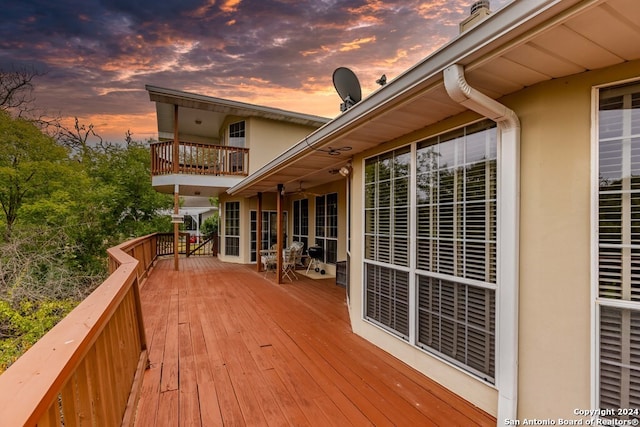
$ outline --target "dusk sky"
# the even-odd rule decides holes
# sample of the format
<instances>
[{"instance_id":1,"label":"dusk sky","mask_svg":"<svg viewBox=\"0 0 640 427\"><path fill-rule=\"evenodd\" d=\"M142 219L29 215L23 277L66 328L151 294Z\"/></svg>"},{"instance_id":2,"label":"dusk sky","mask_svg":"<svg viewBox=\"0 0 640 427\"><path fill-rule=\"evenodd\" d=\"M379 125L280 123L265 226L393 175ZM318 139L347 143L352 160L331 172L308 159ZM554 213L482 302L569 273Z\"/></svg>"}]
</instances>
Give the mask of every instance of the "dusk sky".
<instances>
[{"instance_id":1,"label":"dusk sky","mask_svg":"<svg viewBox=\"0 0 640 427\"><path fill-rule=\"evenodd\" d=\"M0 0L0 69L7 71L26 67L46 74L35 80L36 105L51 114L58 113L65 117L79 117L81 123L92 123L100 135L112 142L121 142L127 130L132 130L134 139L143 140L156 137L155 108L143 86L148 84L328 117L338 116L340 100L333 87L332 74L335 68L343 66L353 69L360 81L364 98L378 87L374 81L385 73L389 81L458 35L458 23L469 15L469 9L474 0L389 1L377 0L56 0ZM510 0L491 0L491 10L496 11Z\"/></svg>"}]
</instances>

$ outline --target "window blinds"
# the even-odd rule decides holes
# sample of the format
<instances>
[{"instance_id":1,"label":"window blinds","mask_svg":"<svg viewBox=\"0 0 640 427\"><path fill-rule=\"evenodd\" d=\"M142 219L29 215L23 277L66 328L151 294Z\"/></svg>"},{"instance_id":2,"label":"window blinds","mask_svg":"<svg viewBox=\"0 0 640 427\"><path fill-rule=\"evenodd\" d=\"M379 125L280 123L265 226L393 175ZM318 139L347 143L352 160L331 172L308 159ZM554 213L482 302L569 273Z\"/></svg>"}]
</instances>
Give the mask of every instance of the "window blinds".
<instances>
[{"instance_id":1,"label":"window blinds","mask_svg":"<svg viewBox=\"0 0 640 427\"><path fill-rule=\"evenodd\" d=\"M634 304L640 301L640 85L636 83L607 88L600 91L598 123L599 192L598 203L598 294L600 299L599 312L599 400L601 409L640 408L640 304Z\"/></svg>"}]
</instances>

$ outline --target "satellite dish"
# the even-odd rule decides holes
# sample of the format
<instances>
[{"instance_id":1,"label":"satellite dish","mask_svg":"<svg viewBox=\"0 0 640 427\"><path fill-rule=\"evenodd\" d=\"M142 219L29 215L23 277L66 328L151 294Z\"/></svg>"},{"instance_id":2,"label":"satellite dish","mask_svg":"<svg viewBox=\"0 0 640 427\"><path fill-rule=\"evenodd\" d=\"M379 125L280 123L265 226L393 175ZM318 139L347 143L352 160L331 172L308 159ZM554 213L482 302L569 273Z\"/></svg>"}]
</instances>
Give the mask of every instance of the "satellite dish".
<instances>
[{"instance_id":1,"label":"satellite dish","mask_svg":"<svg viewBox=\"0 0 640 427\"><path fill-rule=\"evenodd\" d=\"M343 67L338 67L333 74L333 80L334 86L343 102L340 106L341 113L343 112L357 103L361 100L361 88L358 80L355 74L350 69Z\"/></svg>"}]
</instances>

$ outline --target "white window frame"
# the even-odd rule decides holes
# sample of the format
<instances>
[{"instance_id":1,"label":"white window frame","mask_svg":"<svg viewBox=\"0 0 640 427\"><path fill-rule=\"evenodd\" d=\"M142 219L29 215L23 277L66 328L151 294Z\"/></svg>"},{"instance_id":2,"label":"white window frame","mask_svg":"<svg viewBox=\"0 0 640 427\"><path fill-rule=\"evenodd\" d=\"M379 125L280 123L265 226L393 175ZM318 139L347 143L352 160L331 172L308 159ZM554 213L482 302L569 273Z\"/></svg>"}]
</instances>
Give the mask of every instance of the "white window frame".
<instances>
[{"instance_id":1,"label":"white window frame","mask_svg":"<svg viewBox=\"0 0 640 427\"><path fill-rule=\"evenodd\" d=\"M314 232L314 247L319 245L318 241L322 241L323 255L322 262L326 264L335 265L337 264L339 251L338 244L339 224L336 222L336 237L329 237L329 231L331 227L329 224L329 211L328 196L335 196L336 200L336 220L339 221L339 199L337 191L320 195L316 196L314 200L314 210L313 208L314 222L313 230ZM334 242L336 247L335 254L335 262L330 262L328 255L328 242ZM318 207L318 199L322 199L324 204L324 208L319 216ZM323 235L319 237L317 232L320 227L323 231ZM318 225L320 218L325 223L321 226Z\"/></svg>"},{"instance_id":2,"label":"white window frame","mask_svg":"<svg viewBox=\"0 0 640 427\"><path fill-rule=\"evenodd\" d=\"M225 202L224 213L224 235L225 247L224 252L225 256L239 257L241 253L241 205L240 201L229 201ZM228 208L232 204L237 204L238 209L237 210L238 218L237 216L238 226L238 235L227 234L227 221L229 221ZM232 238L237 239L238 249L238 255L229 255L226 241L227 243L227 238Z\"/></svg>"},{"instance_id":3,"label":"white window frame","mask_svg":"<svg viewBox=\"0 0 640 427\"><path fill-rule=\"evenodd\" d=\"M309 212L310 201L307 197L302 199L297 199L292 201L292 237L293 241L299 241L305 243L303 250L305 254L308 249L309 243L310 217ZM303 233L303 219L302 210L303 201L306 201L306 233ZM298 227L298 233L296 233L296 227ZM297 217L296 214L296 205L297 207Z\"/></svg>"},{"instance_id":4,"label":"white window frame","mask_svg":"<svg viewBox=\"0 0 640 427\"><path fill-rule=\"evenodd\" d=\"M251 218L255 212L256 221L257 219L257 210L251 208L250 213L250 232L252 235L255 231L256 237L254 241L252 236L250 239L250 243L251 247L250 252L250 259L252 263L255 263L257 259L257 250L264 250L269 249L269 241L265 241L262 236L257 236L257 223ZM263 217L267 215L268 219L266 227L264 223L264 218L260 219L262 223L261 231L263 235L271 236L271 230L273 234L277 234L276 230L272 230L270 224L271 216L275 215L277 219L277 210L261 210ZM287 236L288 230L288 210L283 210L283 230L285 230L285 236ZM255 243L256 250L253 248ZM285 240L285 245L287 244Z\"/></svg>"},{"instance_id":5,"label":"white window frame","mask_svg":"<svg viewBox=\"0 0 640 427\"><path fill-rule=\"evenodd\" d=\"M228 135L228 146L242 148L246 147L246 120L240 120L236 122L230 123L227 129ZM242 136L238 137L232 136L231 128L235 125L239 125L241 123L243 124L242 129Z\"/></svg>"},{"instance_id":6,"label":"white window frame","mask_svg":"<svg viewBox=\"0 0 640 427\"><path fill-rule=\"evenodd\" d=\"M502 214L499 205L504 190L501 184L501 178L506 171L501 174L501 159L504 154L508 155L508 151L502 152L500 126L496 126L496 196L498 203L496 210L496 247L496 276L495 283L488 283L466 278L433 273L426 274L431 277L454 281L460 284L474 286L495 291L495 307L494 352L495 356L494 375L493 380L488 380L468 366L463 366L439 355L437 351L427 350L417 345L417 285L416 274L425 275L423 270L417 271L416 256L410 256L408 267L365 259L365 232L360 236L363 258L361 265L362 288L361 303L361 319L393 337L405 342L420 351L435 357L457 370L491 387L498 388L501 373L499 352L500 344L499 327L500 315L499 311L501 307L499 303L500 264L504 262L513 262L514 254L509 254L499 250L501 243L505 239L500 220ZM384 267L409 272L409 291L411 296L409 302L409 318L410 326L408 339L374 321L367 319L366 314L367 307L366 294L366 264ZM417 218L416 199L417 189L415 167L417 156L416 149L418 144L422 141L466 127L471 127L487 118L473 122L467 123L457 128L447 129L446 131L377 153L373 157L410 146L412 172L410 176L409 205L410 222L409 227L409 249L411 254L416 254ZM360 185L363 190L366 184L366 174L362 172ZM363 208L360 218L363 228L367 217ZM362 207L366 206L366 192L362 191L361 199ZM367 158L361 160L361 171L365 170ZM516 171L519 166L513 165Z\"/></svg>"},{"instance_id":7,"label":"white window frame","mask_svg":"<svg viewBox=\"0 0 640 427\"><path fill-rule=\"evenodd\" d=\"M620 300L601 298L599 286L599 248L599 211L600 185L599 178L600 160L599 156L600 144L599 134L600 90L629 83L640 83L639 78L632 78L593 86L591 93L591 302L591 377L590 381L591 393L591 410L600 409L600 307L607 307L640 311L640 303L627 300Z\"/></svg>"}]
</instances>

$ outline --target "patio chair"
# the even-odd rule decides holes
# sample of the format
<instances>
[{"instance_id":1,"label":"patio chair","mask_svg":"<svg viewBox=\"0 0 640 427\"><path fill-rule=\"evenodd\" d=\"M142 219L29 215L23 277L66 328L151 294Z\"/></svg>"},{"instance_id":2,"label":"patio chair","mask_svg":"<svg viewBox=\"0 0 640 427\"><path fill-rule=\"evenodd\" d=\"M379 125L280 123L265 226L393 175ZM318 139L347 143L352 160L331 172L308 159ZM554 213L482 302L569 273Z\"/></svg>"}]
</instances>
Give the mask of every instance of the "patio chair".
<instances>
[{"instance_id":1,"label":"patio chair","mask_svg":"<svg viewBox=\"0 0 640 427\"><path fill-rule=\"evenodd\" d=\"M297 274L296 276L295 271L297 261L301 255L302 251L300 245L292 245L288 248L284 249L283 254L283 265L282 269L283 276L287 277L291 281L293 281L292 274L298 280Z\"/></svg>"},{"instance_id":2,"label":"patio chair","mask_svg":"<svg viewBox=\"0 0 640 427\"><path fill-rule=\"evenodd\" d=\"M276 257L277 251L277 245L274 244L270 249L266 251L266 254L261 254L261 260L265 273L264 277L266 278L267 274L271 271L275 271L277 267L277 261Z\"/></svg>"},{"instance_id":3,"label":"patio chair","mask_svg":"<svg viewBox=\"0 0 640 427\"><path fill-rule=\"evenodd\" d=\"M297 266L303 266L302 257L303 257L304 247L304 243L299 241L293 241L291 245L292 249L294 246L297 250L297 254L295 262L296 267Z\"/></svg>"}]
</instances>

